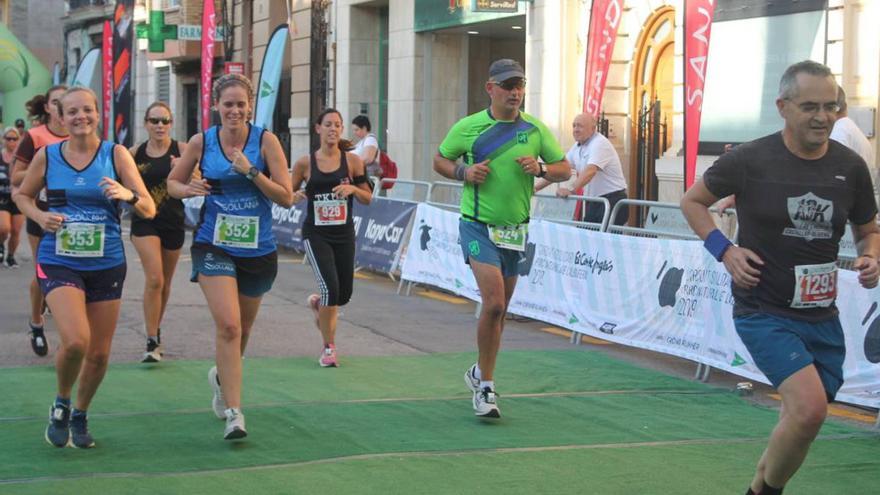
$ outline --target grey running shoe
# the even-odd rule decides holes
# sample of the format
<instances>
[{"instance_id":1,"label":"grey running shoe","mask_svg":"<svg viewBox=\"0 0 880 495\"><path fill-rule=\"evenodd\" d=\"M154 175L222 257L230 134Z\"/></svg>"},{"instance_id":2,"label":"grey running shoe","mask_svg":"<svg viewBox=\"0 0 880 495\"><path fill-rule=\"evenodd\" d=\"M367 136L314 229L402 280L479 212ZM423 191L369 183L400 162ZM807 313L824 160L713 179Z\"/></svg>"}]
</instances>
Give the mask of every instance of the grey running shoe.
<instances>
[{"instance_id":1,"label":"grey running shoe","mask_svg":"<svg viewBox=\"0 0 880 495\"><path fill-rule=\"evenodd\" d=\"M488 387L485 387L481 390L474 393L473 400L473 407L476 416L486 418L500 418L500 412L496 403L497 395L495 391Z\"/></svg>"},{"instance_id":2,"label":"grey running shoe","mask_svg":"<svg viewBox=\"0 0 880 495\"><path fill-rule=\"evenodd\" d=\"M223 395L218 376L217 367L213 366L209 371L208 377L213 393L212 404L212 408L216 416L220 419L227 419L226 412L226 404Z\"/></svg>"},{"instance_id":3,"label":"grey running shoe","mask_svg":"<svg viewBox=\"0 0 880 495\"><path fill-rule=\"evenodd\" d=\"M88 420L86 414L76 414L71 416L70 425L70 429L71 443L74 448L84 449L87 448L93 448L95 443L88 429Z\"/></svg>"},{"instance_id":4,"label":"grey running shoe","mask_svg":"<svg viewBox=\"0 0 880 495\"><path fill-rule=\"evenodd\" d=\"M224 440L231 440L243 438L247 436L247 432L245 426L245 421L243 413L237 408L230 408L225 410L226 420L226 426L224 432Z\"/></svg>"},{"instance_id":5,"label":"grey running shoe","mask_svg":"<svg viewBox=\"0 0 880 495\"><path fill-rule=\"evenodd\" d=\"M45 432L45 438L48 443L56 447L62 448L68 446L70 435L70 410L69 406L55 403L50 408L50 412L49 423Z\"/></svg>"}]
</instances>

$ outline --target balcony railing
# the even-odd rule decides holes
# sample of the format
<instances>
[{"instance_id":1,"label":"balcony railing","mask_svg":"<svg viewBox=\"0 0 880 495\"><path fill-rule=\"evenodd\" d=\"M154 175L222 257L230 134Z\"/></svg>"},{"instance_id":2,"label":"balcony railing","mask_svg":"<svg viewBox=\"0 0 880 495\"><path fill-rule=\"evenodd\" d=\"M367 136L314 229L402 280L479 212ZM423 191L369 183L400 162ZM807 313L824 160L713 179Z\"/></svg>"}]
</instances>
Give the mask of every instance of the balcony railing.
<instances>
[{"instance_id":1,"label":"balcony railing","mask_svg":"<svg viewBox=\"0 0 880 495\"><path fill-rule=\"evenodd\" d=\"M102 6L108 3L111 0L68 0L69 10L71 11L82 8L93 6Z\"/></svg>"}]
</instances>

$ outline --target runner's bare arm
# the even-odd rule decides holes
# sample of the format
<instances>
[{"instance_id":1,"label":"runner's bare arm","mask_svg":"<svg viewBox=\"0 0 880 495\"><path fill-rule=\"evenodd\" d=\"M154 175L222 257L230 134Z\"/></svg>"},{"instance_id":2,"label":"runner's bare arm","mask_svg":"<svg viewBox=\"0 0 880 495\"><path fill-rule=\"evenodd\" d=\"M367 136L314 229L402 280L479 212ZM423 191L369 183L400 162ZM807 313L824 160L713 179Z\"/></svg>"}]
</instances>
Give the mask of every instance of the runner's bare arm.
<instances>
[{"instance_id":1,"label":"runner's bare arm","mask_svg":"<svg viewBox=\"0 0 880 495\"><path fill-rule=\"evenodd\" d=\"M436 172L446 178L476 184L480 184L484 182L490 171L489 166L489 159L482 162L469 166L462 165L455 162L444 157L438 153L434 158L433 163L433 167Z\"/></svg>"},{"instance_id":2,"label":"runner's bare arm","mask_svg":"<svg viewBox=\"0 0 880 495\"><path fill-rule=\"evenodd\" d=\"M25 176L17 193L12 198L21 212L28 218L37 223L46 231L53 232L59 228L65 217L61 215L40 210L36 204L36 198L40 191L45 185L46 156L45 148L37 152L31 163L27 167Z\"/></svg>"},{"instance_id":3,"label":"runner's bare arm","mask_svg":"<svg viewBox=\"0 0 880 495\"><path fill-rule=\"evenodd\" d=\"M156 206L139 173L133 158L123 146L117 144L113 149L116 169L119 178L119 182L106 177L102 180L102 184L105 189L105 194L108 198L128 201L132 199L135 192L139 198L133 206L134 211L139 217L147 219L153 218L156 213Z\"/></svg>"},{"instance_id":4,"label":"runner's bare arm","mask_svg":"<svg viewBox=\"0 0 880 495\"><path fill-rule=\"evenodd\" d=\"M565 159L557 162L544 164L547 172L544 178L552 182L561 182L570 179L572 168L570 163Z\"/></svg>"},{"instance_id":5,"label":"runner's bare arm","mask_svg":"<svg viewBox=\"0 0 880 495\"><path fill-rule=\"evenodd\" d=\"M702 239L705 239L708 234L713 230L717 228L709 212L709 207L718 201L717 197L713 195L705 185L701 179L695 183L684 195L680 202L680 206L684 215L693 231Z\"/></svg>"},{"instance_id":6,"label":"runner's bare arm","mask_svg":"<svg viewBox=\"0 0 880 495\"><path fill-rule=\"evenodd\" d=\"M210 187L205 179L194 177L194 171L199 160L203 145L203 133L194 135L181 153L181 157L177 159L167 179L168 194L175 198L180 199L196 196L207 196L210 192Z\"/></svg>"},{"instance_id":7,"label":"runner's bare arm","mask_svg":"<svg viewBox=\"0 0 880 495\"><path fill-rule=\"evenodd\" d=\"M294 193L293 203L295 204L307 198L302 184L308 180L307 173L309 169L310 161L309 155L302 155L293 165L291 172L292 189Z\"/></svg>"},{"instance_id":8,"label":"runner's bare arm","mask_svg":"<svg viewBox=\"0 0 880 495\"><path fill-rule=\"evenodd\" d=\"M349 184L336 186L333 190L336 194L342 193L342 197L346 197L352 193L358 201L363 204L370 204L372 197L372 191L368 182L364 182L359 184ZM359 156L353 153L348 152L346 156L350 168L350 172L352 180L359 177L366 178L365 173L365 165Z\"/></svg>"},{"instance_id":9,"label":"runner's bare arm","mask_svg":"<svg viewBox=\"0 0 880 495\"><path fill-rule=\"evenodd\" d=\"M876 224L876 215L869 222L863 225L853 225L852 230L853 236L859 256L853 267L859 271L859 280L861 285L866 288L871 288L876 287L880 278L880 267L878 267L878 257L880 257L880 227Z\"/></svg>"},{"instance_id":10,"label":"runner's bare arm","mask_svg":"<svg viewBox=\"0 0 880 495\"><path fill-rule=\"evenodd\" d=\"M17 187L21 186L27 173L29 167L29 163L27 163L18 158L13 157L13 163L11 168L12 172L11 177L11 182L12 186Z\"/></svg>"},{"instance_id":11,"label":"runner's bare arm","mask_svg":"<svg viewBox=\"0 0 880 495\"><path fill-rule=\"evenodd\" d=\"M291 188L291 180L287 165L287 161L278 138L270 132L264 132L262 140L262 152L269 175L261 173L253 177L253 183L264 195L277 204L286 208L293 205L293 194ZM253 166L241 151L235 150L233 160L233 165L237 172L245 174Z\"/></svg>"},{"instance_id":12,"label":"runner's bare arm","mask_svg":"<svg viewBox=\"0 0 880 495\"><path fill-rule=\"evenodd\" d=\"M683 214L694 231L704 241L717 227L709 212L709 207L719 199L711 193L701 179L693 185L685 194L680 203ZM760 280L760 270L756 267L765 264L752 250L732 245L723 254L723 264L732 277L737 286L748 288L755 287Z\"/></svg>"}]
</instances>

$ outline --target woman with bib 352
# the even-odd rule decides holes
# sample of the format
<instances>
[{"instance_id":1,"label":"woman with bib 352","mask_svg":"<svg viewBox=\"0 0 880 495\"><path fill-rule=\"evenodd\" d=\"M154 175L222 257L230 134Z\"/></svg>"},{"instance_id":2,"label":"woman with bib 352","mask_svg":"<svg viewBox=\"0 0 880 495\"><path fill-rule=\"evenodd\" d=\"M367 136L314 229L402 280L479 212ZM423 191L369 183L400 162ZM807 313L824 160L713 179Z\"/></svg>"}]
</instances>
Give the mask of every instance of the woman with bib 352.
<instances>
[{"instance_id":1,"label":"woman with bib 352","mask_svg":"<svg viewBox=\"0 0 880 495\"><path fill-rule=\"evenodd\" d=\"M155 207L127 150L123 147L100 139L96 132L99 117L97 100L91 89L75 87L66 91L59 99L58 110L70 135L69 141L49 145L38 151L30 165L20 189L14 197L19 209L45 231L38 247L36 273L40 287L53 314L64 316L55 319L62 344L56 354L57 396L52 406L45 439L57 448L69 445L79 448L94 447L94 442L88 429L86 411L105 374L118 318L126 269L118 205L120 201L128 202L141 217L150 218L155 214ZM43 186L47 191L48 211L41 210L34 201ZM73 410L71 406L72 387L79 380Z\"/></svg>"},{"instance_id":2,"label":"woman with bib 352","mask_svg":"<svg viewBox=\"0 0 880 495\"><path fill-rule=\"evenodd\" d=\"M209 370L209 381L214 393L212 405L215 414L226 421L224 439L244 438L247 434L241 406L242 357L264 294L270 290L277 272L277 255L272 226L271 206L273 202L286 207L292 205L293 198L286 160L278 138L272 133L248 123L253 106L254 94L251 82L243 76L228 73L214 83L212 94L214 104L220 115L221 124L194 136L168 178L169 193L176 198L206 196L192 243L192 282L198 282L204 294L216 326L216 366ZM197 162L200 168L202 178L190 179Z\"/></svg>"}]
</instances>

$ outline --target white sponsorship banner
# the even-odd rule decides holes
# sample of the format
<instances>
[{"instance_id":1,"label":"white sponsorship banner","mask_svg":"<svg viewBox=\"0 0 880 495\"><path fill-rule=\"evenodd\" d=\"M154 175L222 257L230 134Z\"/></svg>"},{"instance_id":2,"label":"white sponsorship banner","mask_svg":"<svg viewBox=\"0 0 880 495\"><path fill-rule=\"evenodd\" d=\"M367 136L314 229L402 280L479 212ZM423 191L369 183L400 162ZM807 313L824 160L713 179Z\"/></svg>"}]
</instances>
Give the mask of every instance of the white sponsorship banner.
<instances>
[{"instance_id":1,"label":"white sponsorship banner","mask_svg":"<svg viewBox=\"0 0 880 495\"><path fill-rule=\"evenodd\" d=\"M696 241L662 240L603 233L539 220L531 220L526 262L509 308L510 312L611 341L686 358L754 380L768 383L737 336L733 323L729 274ZM844 385L837 400L874 407L880 406L880 314L878 307L880 292L860 288L855 272L841 271L839 279L841 322L847 338ZM404 280L434 285L479 302L479 292L469 268L464 262L458 240L458 214L420 203L418 208L402 273Z\"/></svg>"},{"instance_id":2,"label":"white sponsorship banner","mask_svg":"<svg viewBox=\"0 0 880 495\"><path fill-rule=\"evenodd\" d=\"M480 301L478 288L469 267L465 263L459 243L459 214L422 203L418 205L405 258L403 263L401 276L404 280L426 284L445 289L475 301Z\"/></svg>"}]
</instances>

